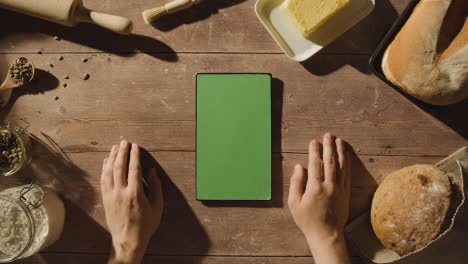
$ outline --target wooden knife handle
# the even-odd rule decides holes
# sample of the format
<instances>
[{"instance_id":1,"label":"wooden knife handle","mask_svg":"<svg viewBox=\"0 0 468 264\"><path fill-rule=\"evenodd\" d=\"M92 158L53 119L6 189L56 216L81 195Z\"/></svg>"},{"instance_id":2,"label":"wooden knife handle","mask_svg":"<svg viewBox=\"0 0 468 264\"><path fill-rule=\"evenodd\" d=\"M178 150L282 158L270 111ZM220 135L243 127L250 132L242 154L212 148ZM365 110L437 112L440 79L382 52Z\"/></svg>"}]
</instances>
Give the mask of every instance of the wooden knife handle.
<instances>
[{"instance_id":1,"label":"wooden knife handle","mask_svg":"<svg viewBox=\"0 0 468 264\"><path fill-rule=\"evenodd\" d=\"M77 8L74 19L78 22L86 22L93 23L107 29L120 34L127 35L131 33L133 28L133 24L131 20L127 18L119 16L111 15L90 10L86 8L81 6L77 6Z\"/></svg>"}]
</instances>

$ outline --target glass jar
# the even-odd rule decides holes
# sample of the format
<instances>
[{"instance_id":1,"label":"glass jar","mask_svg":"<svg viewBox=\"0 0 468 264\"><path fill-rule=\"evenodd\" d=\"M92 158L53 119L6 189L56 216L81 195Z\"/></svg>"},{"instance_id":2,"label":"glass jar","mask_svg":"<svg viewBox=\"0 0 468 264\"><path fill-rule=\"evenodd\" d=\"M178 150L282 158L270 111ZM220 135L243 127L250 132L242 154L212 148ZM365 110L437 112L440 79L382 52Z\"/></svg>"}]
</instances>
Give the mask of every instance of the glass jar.
<instances>
[{"instance_id":1,"label":"glass jar","mask_svg":"<svg viewBox=\"0 0 468 264\"><path fill-rule=\"evenodd\" d=\"M6 263L31 256L54 243L61 235L64 223L65 213L63 202L54 192L36 184L32 184L6 189L0 193L0 263Z\"/></svg>"},{"instance_id":2,"label":"glass jar","mask_svg":"<svg viewBox=\"0 0 468 264\"><path fill-rule=\"evenodd\" d=\"M20 171L28 165L31 160L31 154L32 146L30 137L28 132L24 129L20 127L15 126L9 123L4 124L0 124L0 172L2 176L10 176L14 175Z\"/></svg>"}]
</instances>

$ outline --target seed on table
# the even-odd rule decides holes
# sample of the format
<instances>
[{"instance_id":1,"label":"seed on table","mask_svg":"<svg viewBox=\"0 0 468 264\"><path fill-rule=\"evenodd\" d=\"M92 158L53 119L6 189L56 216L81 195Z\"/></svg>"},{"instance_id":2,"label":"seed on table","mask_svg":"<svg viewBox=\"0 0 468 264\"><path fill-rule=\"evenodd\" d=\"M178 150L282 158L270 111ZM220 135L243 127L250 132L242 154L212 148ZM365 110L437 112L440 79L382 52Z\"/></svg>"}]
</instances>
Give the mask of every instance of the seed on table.
<instances>
[{"instance_id":1,"label":"seed on table","mask_svg":"<svg viewBox=\"0 0 468 264\"><path fill-rule=\"evenodd\" d=\"M60 98L57 96L53 99L58 100Z\"/></svg>"},{"instance_id":2,"label":"seed on table","mask_svg":"<svg viewBox=\"0 0 468 264\"><path fill-rule=\"evenodd\" d=\"M40 50L36 50L35 53L38 54L42 54L42 51Z\"/></svg>"},{"instance_id":3,"label":"seed on table","mask_svg":"<svg viewBox=\"0 0 468 264\"><path fill-rule=\"evenodd\" d=\"M55 36L54 38L55 40L59 40L61 39L57 36Z\"/></svg>"},{"instance_id":4,"label":"seed on table","mask_svg":"<svg viewBox=\"0 0 468 264\"><path fill-rule=\"evenodd\" d=\"M83 75L83 80L88 80L90 78L90 74L88 73L87 73Z\"/></svg>"},{"instance_id":5,"label":"seed on table","mask_svg":"<svg viewBox=\"0 0 468 264\"><path fill-rule=\"evenodd\" d=\"M63 56L59 56L58 58L59 60L63 60L65 58Z\"/></svg>"},{"instance_id":6,"label":"seed on table","mask_svg":"<svg viewBox=\"0 0 468 264\"><path fill-rule=\"evenodd\" d=\"M66 76L65 74L64 79L69 79L70 78L67 74Z\"/></svg>"},{"instance_id":7,"label":"seed on table","mask_svg":"<svg viewBox=\"0 0 468 264\"><path fill-rule=\"evenodd\" d=\"M82 58L82 62L86 63L88 60L87 58Z\"/></svg>"},{"instance_id":8,"label":"seed on table","mask_svg":"<svg viewBox=\"0 0 468 264\"><path fill-rule=\"evenodd\" d=\"M62 87L63 86L65 89L67 87L67 83L63 83Z\"/></svg>"},{"instance_id":9,"label":"seed on table","mask_svg":"<svg viewBox=\"0 0 468 264\"><path fill-rule=\"evenodd\" d=\"M54 67L54 65L52 64L50 64L50 67Z\"/></svg>"}]
</instances>

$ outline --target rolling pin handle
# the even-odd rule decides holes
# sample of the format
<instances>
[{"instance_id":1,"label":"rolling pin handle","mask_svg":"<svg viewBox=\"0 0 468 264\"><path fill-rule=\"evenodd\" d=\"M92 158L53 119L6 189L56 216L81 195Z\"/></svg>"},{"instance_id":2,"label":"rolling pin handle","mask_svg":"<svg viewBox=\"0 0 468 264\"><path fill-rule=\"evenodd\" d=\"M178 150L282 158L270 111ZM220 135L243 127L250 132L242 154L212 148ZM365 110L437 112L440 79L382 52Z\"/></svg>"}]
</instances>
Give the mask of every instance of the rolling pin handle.
<instances>
[{"instance_id":1,"label":"rolling pin handle","mask_svg":"<svg viewBox=\"0 0 468 264\"><path fill-rule=\"evenodd\" d=\"M78 9L76 12L76 18L75 16L77 22L84 22L93 23L107 29L120 34L127 35L131 33L133 28L133 24L131 20L124 17L111 15L98 12L90 10L84 7L77 7Z\"/></svg>"}]
</instances>

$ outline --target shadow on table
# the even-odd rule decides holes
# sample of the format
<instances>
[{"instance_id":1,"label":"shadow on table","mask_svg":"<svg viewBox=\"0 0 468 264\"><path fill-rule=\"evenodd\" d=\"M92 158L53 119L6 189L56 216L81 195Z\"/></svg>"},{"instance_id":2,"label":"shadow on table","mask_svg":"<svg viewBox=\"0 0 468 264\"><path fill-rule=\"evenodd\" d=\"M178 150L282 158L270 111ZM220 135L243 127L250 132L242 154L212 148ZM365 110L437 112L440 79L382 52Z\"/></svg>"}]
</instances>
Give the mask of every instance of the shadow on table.
<instances>
[{"instance_id":1,"label":"shadow on table","mask_svg":"<svg viewBox=\"0 0 468 264\"><path fill-rule=\"evenodd\" d=\"M88 215L89 210L83 210L81 204L69 199L65 199L64 201L66 212L65 223L62 235L59 240L50 247L44 250L46 252L88 252L109 254L111 246L111 237L107 230L104 228ZM41 254L42 257L48 262L48 254ZM79 192L79 190L75 190L75 192Z\"/></svg>"},{"instance_id":2,"label":"shadow on table","mask_svg":"<svg viewBox=\"0 0 468 264\"><path fill-rule=\"evenodd\" d=\"M12 90L10 99L9 100L5 107L1 109L0 114L0 120L4 120L19 97L26 95L43 94L44 92L56 89L59 85L59 80L53 75L41 69L35 68L35 74L34 79L28 84L22 87L16 88ZM5 93L10 91L0 92L1 93Z\"/></svg>"},{"instance_id":3,"label":"shadow on table","mask_svg":"<svg viewBox=\"0 0 468 264\"><path fill-rule=\"evenodd\" d=\"M313 74L321 76L329 74L336 71L346 65L351 65L362 73L371 74L368 63L370 56L369 52L373 52L398 17L398 13L389 0L378 0L376 4L374 11L355 26L349 30L322 50L319 54L315 55L308 60L302 63L303 67ZM355 50L362 50L363 53L346 55L341 54L339 50L348 48L346 47L354 47ZM363 61L362 56L356 59L356 55L364 55L368 58ZM337 54L336 56L332 54Z\"/></svg>"},{"instance_id":4,"label":"shadow on table","mask_svg":"<svg viewBox=\"0 0 468 264\"><path fill-rule=\"evenodd\" d=\"M126 35L120 35L94 25L86 23L82 23L73 28L24 15L4 10L0 10L0 24L7 25L11 24L11 21L15 21L15 26L10 26L2 27L2 31L0 34L0 40L4 35L20 34L23 36L21 41L38 42L37 35L30 35L29 37L27 33L40 32L51 37L58 36L62 39L86 46L91 48L125 57L135 56L135 52L141 52L165 61L174 62L178 61L178 56L170 46L158 40L146 36L134 34ZM41 49L41 45L37 47L37 51Z\"/></svg>"},{"instance_id":5,"label":"shadow on table","mask_svg":"<svg viewBox=\"0 0 468 264\"><path fill-rule=\"evenodd\" d=\"M374 177L369 172L360 158L355 152L351 145L347 144L347 148L351 153L351 161L352 165L351 174L351 186L350 207L350 211L349 222L369 210L371 206L374 193L378 185Z\"/></svg>"},{"instance_id":6,"label":"shadow on table","mask_svg":"<svg viewBox=\"0 0 468 264\"><path fill-rule=\"evenodd\" d=\"M153 237L148 247L148 254L181 255L182 252L185 255L195 255L196 257L191 259L190 263L200 263L203 257L207 253L211 243L204 229L189 205L183 194L173 182L164 170L150 153L142 148L141 154L142 166L144 171L150 168L157 168L162 182L165 208L164 209L161 225L157 232Z\"/></svg>"},{"instance_id":7,"label":"shadow on table","mask_svg":"<svg viewBox=\"0 0 468 264\"><path fill-rule=\"evenodd\" d=\"M164 16L156 20L152 24L152 26L159 30L164 31L169 31L180 26L184 24L189 24L209 18L212 14L217 14L220 9L227 8L244 2L248 0L206 0L195 6L175 13Z\"/></svg>"},{"instance_id":8,"label":"shadow on table","mask_svg":"<svg viewBox=\"0 0 468 264\"><path fill-rule=\"evenodd\" d=\"M276 78L272 78L271 99L271 115L272 124L271 122L272 132L272 165L271 169L272 185L272 199L269 201L201 201L205 206L212 207L237 207L260 208L283 208L283 168L282 164L283 158L281 150L282 115L283 107L283 101L284 83L280 80Z\"/></svg>"},{"instance_id":9,"label":"shadow on table","mask_svg":"<svg viewBox=\"0 0 468 264\"><path fill-rule=\"evenodd\" d=\"M435 118L439 120L443 123L448 126L465 139L468 139L468 100L464 100L464 101L457 104L446 106L435 106L424 103L413 98L410 98L408 95L401 93L406 97L412 102L425 112L431 115Z\"/></svg>"},{"instance_id":10,"label":"shadow on table","mask_svg":"<svg viewBox=\"0 0 468 264\"><path fill-rule=\"evenodd\" d=\"M46 134L42 133L43 140L37 136L31 135L33 151L33 156L30 165L22 171L20 177L30 182L37 182L57 192L62 197L74 203L85 211L92 208L97 200L95 196L94 190L87 180L89 175L74 164L55 141Z\"/></svg>"}]
</instances>

